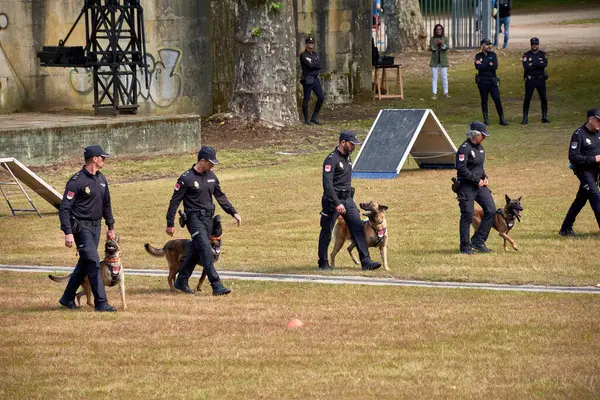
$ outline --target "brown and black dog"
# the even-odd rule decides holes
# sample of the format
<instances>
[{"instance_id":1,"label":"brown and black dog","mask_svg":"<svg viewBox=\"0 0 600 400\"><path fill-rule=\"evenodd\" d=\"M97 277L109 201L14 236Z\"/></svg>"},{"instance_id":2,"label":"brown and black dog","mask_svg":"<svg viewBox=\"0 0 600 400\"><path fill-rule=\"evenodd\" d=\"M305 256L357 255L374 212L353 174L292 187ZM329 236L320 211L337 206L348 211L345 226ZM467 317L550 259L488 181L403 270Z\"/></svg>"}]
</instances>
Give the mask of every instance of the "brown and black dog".
<instances>
[{"instance_id":1,"label":"brown and black dog","mask_svg":"<svg viewBox=\"0 0 600 400\"><path fill-rule=\"evenodd\" d=\"M385 212L388 208L387 206L373 202L361 203L358 205L364 210L363 215L369 218L364 224L364 230L368 247L377 247L379 248L385 270L389 270L387 259L387 240L388 238ZM352 240L350 232L343 218L340 216L334 228L333 234L334 238L334 245L331 255L330 266L335 267L335 257L347 240ZM358 265L360 262L352 252L356 246L353 241L347 249L354 263Z\"/></svg>"},{"instance_id":2,"label":"brown and black dog","mask_svg":"<svg viewBox=\"0 0 600 400\"><path fill-rule=\"evenodd\" d=\"M505 195L506 204L503 208L499 208L496 212L494 220L493 227L499 232L499 236L504 239L504 250L508 252L507 242L509 242L514 250L519 250L515 242L508 234L515 225L515 219L520 222L521 214L523 207L520 202L522 197L516 199L512 199L507 195ZM483 209L475 209L474 213L472 226L477 230L483 217Z\"/></svg>"},{"instance_id":3,"label":"brown and black dog","mask_svg":"<svg viewBox=\"0 0 600 400\"><path fill-rule=\"evenodd\" d=\"M155 248L148 243L144 245L147 252L156 257L166 257L169 269L168 283L172 291L176 290L173 285L178 271L184 260L189 250L192 241L188 239L175 239L169 241L160 249ZM209 238L211 243L214 262L217 262L220 256L222 240L222 229L221 218L218 214L213 217L213 225L211 234ZM201 291L201 287L206 278L204 270L197 286L197 291Z\"/></svg>"},{"instance_id":4,"label":"brown and black dog","mask_svg":"<svg viewBox=\"0 0 600 400\"><path fill-rule=\"evenodd\" d=\"M100 263L100 272L105 286L111 287L117 284L119 285L120 293L122 304L122 309L127 310L125 298L124 272L121 260L121 250L119 236L112 240L107 240L105 244L105 253L104 258ZM83 291L76 293L75 300L78 306L81 304L81 298L84 294L87 300L86 303L91 307L95 307L92 298L91 286L87 275L81 285ZM68 279L72 274L61 277L54 276L50 274L49 277L52 281L60 282Z\"/></svg>"}]
</instances>

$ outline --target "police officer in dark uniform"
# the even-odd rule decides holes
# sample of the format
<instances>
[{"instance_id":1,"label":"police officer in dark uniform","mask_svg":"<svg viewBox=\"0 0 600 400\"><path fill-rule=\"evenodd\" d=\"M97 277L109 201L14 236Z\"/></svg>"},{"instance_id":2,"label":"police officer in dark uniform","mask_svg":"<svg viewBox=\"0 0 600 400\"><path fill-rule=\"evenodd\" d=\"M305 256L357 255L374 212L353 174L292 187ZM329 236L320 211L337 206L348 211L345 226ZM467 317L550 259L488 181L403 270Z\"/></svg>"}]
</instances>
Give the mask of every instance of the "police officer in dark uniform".
<instances>
[{"instance_id":1,"label":"police officer in dark uniform","mask_svg":"<svg viewBox=\"0 0 600 400\"><path fill-rule=\"evenodd\" d=\"M214 211L213 196L225 212L231 215L241 224L241 217L221 190L219 181L212 169L214 165L220 164L216 157L216 151L211 147L203 146L198 153L197 163L191 168L182 174L175 186L166 217L167 221L166 233L172 237L175 231L174 224L175 216L180 203L183 199L186 225L192 239L192 245L179 271L174 287L179 290L190 294L195 293L189 288L188 281L198 263L203 266L213 290L213 295L226 295L232 291L228 288L224 287L214 266L211 244L209 238L212 228Z\"/></svg>"},{"instance_id":2,"label":"police officer in dark uniform","mask_svg":"<svg viewBox=\"0 0 600 400\"><path fill-rule=\"evenodd\" d=\"M318 263L319 269L326 270L334 269L328 263L328 249L331 239L332 230L339 215L343 217L350 231L352 239L356 245L363 270L374 270L380 267L382 263L371 261L366 243L366 239L359 211L353 199L354 190L351 186L352 172L352 164L350 155L354 150L356 145L361 144L353 132L342 132L339 137L339 146L326 157L323 166L323 185L324 193L322 199L322 207L320 223L321 229L319 237L318 254L319 259Z\"/></svg>"},{"instance_id":3,"label":"police officer in dark uniform","mask_svg":"<svg viewBox=\"0 0 600 400\"><path fill-rule=\"evenodd\" d=\"M473 254L473 250L485 253L492 252L485 245L494 220L496 209L495 204L488 186L488 178L484 169L485 153L481 143L489 134L484 124L480 122L472 122L467 133L467 139L459 148L456 155L456 166L459 185L458 193L459 207L461 212L460 223L460 254ZM470 240L470 227L473 220L475 200L482 207L484 214L480 226Z\"/></svg>"},{"instance_id":4,"label":"police officer in dark uniform","mask_svg":"<svg viewBox=\"0 0 600 400\"><path fill-rule=\"evenodd\" d=\"M101 218L105 219L108 230L106 235L107 239L115 239L114 226L110 195L107 180L99 170L104 166L105 159L111 156L98 145L85 147L84 152L85 164L81 170L71 177L66 186L59 210L61 229L65 235L65 246L71 248L75 242L79 256L79 260L70 278L63 295L58 303L70 309L77 308L74 299L78 288L88 276L94 297L95 311L106 312L113 312L117 310L108 304L104 285L100 269L100 260L98 252L98 247L101 230Z\"/></svg>"},{"instance_id":5,"label":"police officer in dark uniform","mask_svg":"<svg viewBox=\"0 0 600 400\"><path fill-rule=\"evenodd\" d=\"M572 136L569 151L569 160L575 174L581 182L575 199L567 213L559 232L560 236L575 236L573 226L577 216L583 208L588 200L594 212L599 228L600 226L600 192L598 186L598 180L600 172L600 109L592 109L587 112L588 121L576 130Z\"/></svg>"},{"instance_id":6,"label":"police officer in dark uniform","mask_svg":"<svg viewBox=\"0 0 600 400\"><path fill-rule=\"evenodd\" d=\"M315 42L313 37L309 37L305 39L306 47L305 51L300 54L300 60L302 71L302 77L301 81L304 94L302 108L305 124L310 124L311 122L318 125L321 125L318 116L319 112L324 101L324 97L319 77L319 73L321 69L321 63L318 55L314 50ZM310 120L308 118L308 104L313 91L317 97L317 101L315 105L314 111Z\"/></svg>"},{"instance_id":7,"label":"police officer in dark uniform","mask_svg":"<svg viewBox=\"0 0 600 400\"><path fill-rule=\"evenodd\" d=\"M486 38L481 40L481 52L475 56L474 65L478 72L476 79L481 99L481 104L483 115L485 125L489 125L488 110L488 94L490 94L495 104L499 117L499 124L505 126L509 125L504 118L503 109L500 98L499 83L500 79L496 75L496 71L498 67L498 60L496 54L491 49L491 40Z\"/></svg>"},{"instance_id":8,"label":"police officer in dark uniform","mask_svg":"<svg viewBox=\"0 0 600 400\"><path fill-rule=\"evenodd\" d=\"M528 113L531 100L535 89L537 89L541 102L542 116L542 123L550 123L547 117L548 107L546 92L546 82L548 76L545 70L548 64L548 58L544 51L539 50L539 39L535 37L530 38L531 50L525 53L522 59L524 71L525 89L525 96L523 106L523 119L521 123L524 125L528 123Z\"/></svg>"}]
</instances>

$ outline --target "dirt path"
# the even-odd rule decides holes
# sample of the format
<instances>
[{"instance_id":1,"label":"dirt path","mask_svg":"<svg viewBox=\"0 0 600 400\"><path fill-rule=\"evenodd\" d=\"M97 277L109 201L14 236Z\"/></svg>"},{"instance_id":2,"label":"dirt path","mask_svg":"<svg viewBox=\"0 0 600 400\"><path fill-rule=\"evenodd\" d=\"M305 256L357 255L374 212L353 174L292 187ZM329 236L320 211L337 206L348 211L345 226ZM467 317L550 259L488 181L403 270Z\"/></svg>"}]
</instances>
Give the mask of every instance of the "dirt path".
<instances>
[{"instance_id":1,"label":"dirt path","mask_svg":"<svg viewBox=\"0 0 600 400\"><path fill-rule=\"evenodd\" d=\"M529 47L529 39L534 36L540 38L542 48L563 48L566 46L584 46L594 42L600 35L600 23L588 24L564 24L564 22L572 22L593 19L600 19L600 7L581 9L547 12L546 13L515 15L511 17L509 48L522 47L526 49ZM503 39L501 35L498 41L502 42ZM596 47L593 51L598 51Z\"/></svg>"}]
</instances>

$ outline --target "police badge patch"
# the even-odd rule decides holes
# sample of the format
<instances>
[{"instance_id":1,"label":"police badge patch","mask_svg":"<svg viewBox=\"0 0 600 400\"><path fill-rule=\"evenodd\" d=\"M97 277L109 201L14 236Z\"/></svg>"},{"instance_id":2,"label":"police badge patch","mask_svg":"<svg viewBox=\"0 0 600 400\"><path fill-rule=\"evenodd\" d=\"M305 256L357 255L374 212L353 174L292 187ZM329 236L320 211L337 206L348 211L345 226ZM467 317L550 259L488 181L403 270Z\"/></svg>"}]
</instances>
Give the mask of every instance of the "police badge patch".
<instances>
[{"instance_id":1,"label":"police badge patch","mask_svg":"<svg viewBox=\"0 0 600 400\"><path fill-rule=\"evenodd\" d=\"M200 185L199 184L197 181L194 181L194 186L195 188L199 188Z\"/></svg>"},{"instance_id":2,"label":"police badge patch","mask_svg":"<svg viewBox=\"0 0 600 400\"><path fill-rule=\"evenodd\" d=\"M591 141L589 138L587 138L585 139L587 144L590 145L591 145L592 142Z\"/></svg>"},{"instance_id":3,"label":"police badge patch","mask_svg":"<svg viewBox=\"0 0 600 400\"><path fill-rule=\"evenodd\" d=\"M180 189L180 184L178 183L177 182L174 188L176 192L177 191Z\"/></svg>"},{"instance_id":4,"label":"police badge patch","mask_svg":"<svg viewBox=\"0 0 600 400\"><path fill-rule=\"evenodd\" d=\"M75 194L74 192L70 191L66 194L68 195L66 196L68 200L72 200L74 198Z\"/></svg>"},{"instance_id":5,"label":"police badge patch","mask_svg":"<svg viewBox=\"0 0 600 400\"><path fill-rule=\"evenodd\" d=\"M464 161L465 160L465 156L464 154L460 154L458 158L460 162Z\"/></svg>"},{"instance_id":6,"label":"police badge patch","mask_svg":"<svg viewBox=\"0 0 600 400\"><path fill-rule=\"evenodd\" d=\"M572 149L576 149L578 145L577 142L573 142L572 141L571 146Z\"/></svg>"},{"instance_id":7,"label":"police badge patch","mask_svg":"<svg viewBox=\"0 0 600 400\"><path fill-rule=\"evenodd\" d=\"M472 150L471 149L471 154L474 159L476 155L474 151Z\"/></svg>"},{"instance_id":8,"label":"police badge patch","mask_svg":"<svg viewBox=\"0 0 600 400\"><path fill-rule=\"evenodd\" d=\"M343 170L344 166L342 162L341 160L339 163L340 168L342 168Z\"/></svg>"},{"instance_id":9,"label":"police badge patch","mask_svg":"<svg viewBox=\"0 0 600 400\"><path fill-rule=\"evenodd\" d=\"M325 172L330 172L331 170L331 165L325 165L325 169L324 167Z\"/></svg>"},{"instance_id":10,"label":"police badge patch","mask_svg":"<svg viewBox=\"0 0 600 400\"><path fill-rule=\"evenodd\" d=\"M85 193L89 195L91 192L90 188L88 187L85 188Z\"/></svg>"}]
</instances>

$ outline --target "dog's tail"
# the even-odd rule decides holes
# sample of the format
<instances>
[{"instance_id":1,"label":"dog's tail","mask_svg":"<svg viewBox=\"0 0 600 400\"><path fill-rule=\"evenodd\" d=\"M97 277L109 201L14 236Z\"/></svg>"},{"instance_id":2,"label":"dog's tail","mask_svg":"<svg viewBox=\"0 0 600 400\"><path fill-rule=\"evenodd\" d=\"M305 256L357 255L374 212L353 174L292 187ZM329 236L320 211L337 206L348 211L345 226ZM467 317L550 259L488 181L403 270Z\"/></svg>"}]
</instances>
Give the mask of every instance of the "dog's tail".
<instances>
[{"instance_id":1,"label":"dog's tail","mask_svg":"<svg viewBox=\"0 0 600 400\"><path fill-rule=\"evenodd\" d=\"M153 256L158 257L164 257L166 253L164 249L165 248L159 249L155 248L148 243L147 242L144 246L147 252Z\"/></svg>"},{"instance_id":2,"label":"dog's tail","mask_svg":"<svg viewBox=\"0 0 600 400\"><path fill-rule=\"evenodd\" d=\"M60 277L49 274L48 276L52 281L59 282L66 280L70 278L72 274L66 275L67 276L62 276Z\"/></svg>"}]
</instances>

